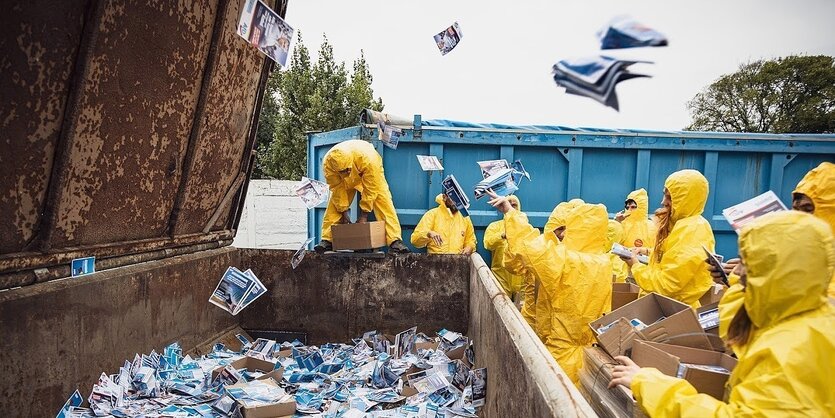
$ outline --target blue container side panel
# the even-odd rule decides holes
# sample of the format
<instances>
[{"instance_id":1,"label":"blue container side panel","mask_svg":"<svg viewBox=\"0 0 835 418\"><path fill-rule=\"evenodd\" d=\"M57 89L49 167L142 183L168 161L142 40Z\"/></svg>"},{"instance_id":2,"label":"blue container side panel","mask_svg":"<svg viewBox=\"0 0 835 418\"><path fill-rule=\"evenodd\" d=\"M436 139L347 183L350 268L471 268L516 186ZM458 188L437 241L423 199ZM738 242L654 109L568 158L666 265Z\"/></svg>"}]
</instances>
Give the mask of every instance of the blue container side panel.
<instances>
[{"instance_id":1,"label":"blue container side panel","mask_svg":"<svg viewBox=\"0 0 835 418\"><path fill-rule=\"evenodd\" d=\"M471 188L482 179L476 161L498 159L521 160L531 175L533 181L524 180L517 193L532 224L542 229L555 204L578 196L589 203L604 203L611 215L622 209L624 199L630 191L643 187L648 190L650 214L659 207L666 177L674 171L689 168L701 171L710 181L710 193L703 216L711 222L716 239L716 250L727 258L737 256L737 236L721 215L722 209L772 189L789 207L791 203L791 192L803 175L823 161L835 161L835 136L735 134L684 132L652 132L599 130L571 131L567 128L557 132L523 131L504 132L481 125L430 128L425 121L420 137L415 139L413 129L406 129L397 150L385 148L378 140L371 141L383 157L385 172L402 227L404 242L411 247L410 238L415 226L426 211L437 206L434 199L441 190L440 182L447 174L454 174L471 199L471 219L477 232L478 252L490 263L490 255L483 247L483 231L490 222L500 219L499 214L486 203L487 199L474 200ZM333 144L350 139L376 137L376 130L356 127L310 136L308 174L322 181L322 159ZM422 172L415 155L436 155L441 161L445 170L437 172ZM324 205L310 212L308 230L319 241ZM352 208L352 217L356 217L356 199Z\"/></svg>"}]
</instances>

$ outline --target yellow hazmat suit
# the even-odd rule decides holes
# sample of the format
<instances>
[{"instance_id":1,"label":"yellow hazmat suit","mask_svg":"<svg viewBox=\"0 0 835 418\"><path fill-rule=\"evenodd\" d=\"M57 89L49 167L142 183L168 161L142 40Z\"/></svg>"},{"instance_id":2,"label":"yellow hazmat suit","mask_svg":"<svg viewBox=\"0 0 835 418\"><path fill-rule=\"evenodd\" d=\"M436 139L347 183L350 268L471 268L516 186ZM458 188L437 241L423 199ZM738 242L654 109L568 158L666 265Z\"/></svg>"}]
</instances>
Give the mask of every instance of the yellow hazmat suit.
<instances>
[{"instance_id":1,"label":"yellow hazmat suit","mask_svg":"<svg viewBox=\"0 0 835 418\"><path fill-rule=\"evenodd\" d=\"M561 202L554 208L547 221L543 229L543 232L549 240L555 241L559 241L553 233L554 230L562 226L565 226L566 218L569 211L584 203L585 203L582 199L576 198L566 202Z\"/></svg>"},{"instance_id":2,"label":"yellow hazmat suit","mask_svg":"<svg viewBox=\"0 0 835 418\"><path fill-rule=\"evenodd\" d=\"M815 206L814 215L822 219L829 224L835 235L835 164L828 162L823 162L817 167L808 172L798 184L793 193L801 193L809 197L813 202ZM828 294L830 298L835 298L835 276L833 276L829 286Z\"/></svg>"},{"instance_id":3,"label":"yellow hazmat suit","mask_svg":"<svg viewBox=\"0 0 835 418\"><path fill-rule=\"evenodd\" d=\"M624 283L627 275L627 267L620 257L610 252L612 245L617 242L621 241L623 233L623 229L622 224L614 220L609 220L608 225L606 239L606 250L608 251L608 255L612 263L613 271L613 282L620 283Z\"/></svg>"},{"instance_id":4,"label":"yellow hazmat suit","mask_svg":"<svg viewBox=\"0 0 835 418\"><path fill-rule=\"evenodd\" d=\"M643 294L654 292L680 301L695 307L699 307L699 300L714 283L705 265L705 255L702 245L714 252L715 241L713 233L708 221L701 216L707 199L709 188L708 183L704 176L697 171L688 169L672 173L665 182L665 187L669 192L672 202L672 207L670 215L671 231L661 247L661 261L657 260L656 254L652 254L648 266L636 262L632 267L632 274Z\"/></svg>"},{"instance_id":5,"label":"yellow hazmat suit","mask_svg":"<svg viewBox=\"0 0 835 418\"><path fill-rule=\"evenodd\" d=\"M577 384L583 361L583 348L591 345L594 339L588 324L610 310L611 302L611 264L604 248L608 216L604 205L581 204L570 212L566 221L566 235L563 245L558 245L537 232L518 211L510 211L505 216L506 233L510 250L521 256L540 284L537 298L550 300L550 330L545 341L546 346L568 376ZM537 327L541 323L537 317Z\"/></svg>"},{"instance_id":6,"label":"yellow hazmat suit","mask_svg":"<svg viewBox=\"0 0 835 418\"><path fill-rule=\"evenodd\" d=\"M454 213L444 205L443 195L439 194L435 199L439 206L428 211L422 217L411 236L411 243L418 248L427 247L428 254L459 254L465 247L469 247L474 251L476 247L476 239L472 222L470 217L465 217L459 212ZM444 243L439 246L426 235L430 230L439 233Z\"/></svg>"},{"instance_id":7,"label":"yellow hazmat suit","mask_svg":"<svg viewBox=\"0 0 835 418\"><path fill-rule=\"evenodd\" d=\"M505 233L504 219L489 224L484 233L484 248L492 252L492 257L491 268L499 283L506 294L510 296L521 291L523 282L522 275L512 273L507 269L505 261L505 251L507 247L507 239L502 237ZM508 199L514 201L521 212L521 205L519 199L514 195L510 195Z\"/></svg>"},{"instance_id":8,"label":"yellow hazmat suit","mask_svg":"<svg viewBox=\"0 0 835 418\"><path fill-rule=\"evenodd\" d=\"M740 352L739 361L728 381L730 391L727 404L705 394L699 394L687 381L663 375L653 368L643 368L633 377L632 388L635 397L650 417L831 417L835 416L835 319L835 309L826 302L825 291L835 267L832 233L824 222L801 212L785 211L767 214L745 226L740 235L740 252L747 269L747 285L743 293L744 305L753 326L748 342Z\"/></svg>"},{"instance_id":9,"label":"yellow hazmat suit","mask_svg":"<svg viewBox=\"0 0 835 418\"><path fill-rule=\"evenodd\" d=\"M655 244L656 230L654 222L648 218L648 196L646 190L642 188L628 194L627 200L633 200L637 203L637 208L631 211L630 215L621 222L624 231L623 236L619 243L627 247L642 247L652 249Z\"/></svg>"},{"instance_id":10,"label":"yellow hazmat suit","mask_svg":"<svg viewBox=\"0 0 835 418\"><path fill-rule=\"evenodd\" d=\"M323 218L321 238L332 242L331 226L339 222L342 213L349 209L357 191L361 192L360 210L364 212L373 212L378 220L385 222L387 244L401 239L401 229L388 185L384 176L382 158L370 143L360 140L349 140L337 144L331 148L325 156L323 161L325 177L332 193ZM351 168L350 174L346 176L339 172Z\"/></svg>"}]
</instances>

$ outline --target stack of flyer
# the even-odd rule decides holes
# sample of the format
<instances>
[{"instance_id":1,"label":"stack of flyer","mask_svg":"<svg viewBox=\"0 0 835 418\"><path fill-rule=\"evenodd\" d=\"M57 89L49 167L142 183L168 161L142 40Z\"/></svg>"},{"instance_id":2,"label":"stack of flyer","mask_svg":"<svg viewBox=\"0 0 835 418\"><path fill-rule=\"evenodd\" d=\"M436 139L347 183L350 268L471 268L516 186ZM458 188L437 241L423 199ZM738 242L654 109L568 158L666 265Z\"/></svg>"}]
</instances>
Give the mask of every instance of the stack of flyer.
<instances>
[{"instance_id":1,"label":"stack of flyer","mask_svg":"<svg viewBox=\"0 0 835 418\"><path fill-rule=\"evenodd\" d=\"M512 165L508 164L506 160L494 160L478 162L484 179L474 187L474 195L476 199L480 199L486 195L488 190L491 190L499 196L507 196L517 192L519 184L524 177L530 180L530 175L519 160L515 161Z\"/></svg>"},{"instance_id":2,"label":"stack of flyer","mask_svg":"<svg viewBox=\"0 0 835 418\"><path fill-rule=\"evenodd\" d=\"M452 201L460 213L465 217L469 216L469 212L468 210L470 202L468 198L455 177L456 176L450 174L441 182L445 193Z\"/></svg>"},{"instance_id":3,"label":"stack of flyer","mask_svg":"<svg viewBox=\"0 0 835 418\"><path fill-rule=\"evenodd\" d=\"M770 190L762 194L738 204L725 209L721 212L737 234L743 226L763 215L771 212L787 210L786 206L782 203L774 192Z\"/></svg>"},{"instance_id":4,"label":"stack of flyer","mask_svg":"<svg viewBox=\"0 0 835 418\"><path fill-rule=\"evenodd\" d=\"M557 85L566 89L566 93L576 95L588 97L616 110L620 110L615 87L619 82L635 78L651 77L648 75L632 73L626 69L630 66L637 63L651 63L646 61L623 60L606 56L593 56L562 60L553 66L553 78Z\"/></svg>"},{"instance_id":5,"label":"stack of flyer","mask_svg":"<svg viewBox=\"0 0 835 418\"><path fill-rule=\"evenodd\" d=\"M251 270L243 272L234 267L229 267L218 284L209 300L209 302L225 310L234 315L238 313L266 292L266 288Z\"/></svg>"}]
</instances>

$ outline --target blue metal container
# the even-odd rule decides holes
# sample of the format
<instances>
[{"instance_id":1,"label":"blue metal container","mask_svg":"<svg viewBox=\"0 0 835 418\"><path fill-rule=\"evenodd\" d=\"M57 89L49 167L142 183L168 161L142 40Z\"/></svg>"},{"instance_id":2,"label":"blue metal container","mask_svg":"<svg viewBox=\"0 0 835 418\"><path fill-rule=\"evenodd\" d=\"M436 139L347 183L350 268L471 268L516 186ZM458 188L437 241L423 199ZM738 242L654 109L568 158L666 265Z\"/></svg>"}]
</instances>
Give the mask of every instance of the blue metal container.
<instances>
[{"instance_id":1,"label":"blue metal container","mask_svg":"<svg viewBox=\"0 0 835 418\"><path fill-rule=\"evenodd\" d=\"M728 258L737 256L737 236L721 213L723 209L772 189L790 207L792 190L805 173L824 161L835 161L835 135L674 132L572 128L553 126L515 126L459 122L443 120L421 121L420 115L415 115L413 126L405 131L396 150L388 149L377 139L376 127L359 126L308 136L308 177L324 180L322 160L333 144L352 139L365 139L373 142L384 161L385 173L403 230L403 240L408 244L413 229L427 209L436 207L435 197L441 190L441 181L446 174L454 174L466 191L482 179L477 161L496 159L521 160L532 177L532 182L523 181L517 194L533 225L542 228L556 203L578 197L590 203L605 203L611 217L622 208L625 197L632 190L645 187L650 197L650 213L660 205L665 178L674 171L690 168L703 172L710 184L710 192L703 216L710 221L717 241L717 252ZM489 262L489 253L483 249L483 233L487 225L501 217L482 199L477 201L471 198L470 211L482 256ZM445 170L441 172L422 172L415 155L434 155L440 159ZM324 204L308 214L308 233L318 241L324 208ZM355 205L351 215L357 216Z\"/></svg>"}]
</instances>

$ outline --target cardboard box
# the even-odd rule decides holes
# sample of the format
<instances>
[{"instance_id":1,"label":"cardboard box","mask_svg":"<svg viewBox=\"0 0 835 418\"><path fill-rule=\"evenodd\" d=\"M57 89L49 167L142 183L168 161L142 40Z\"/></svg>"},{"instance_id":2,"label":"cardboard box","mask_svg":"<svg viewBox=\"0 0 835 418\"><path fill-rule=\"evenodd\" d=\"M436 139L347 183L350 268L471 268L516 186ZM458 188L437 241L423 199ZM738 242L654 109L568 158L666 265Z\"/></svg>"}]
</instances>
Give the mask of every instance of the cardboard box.
<instances>
[{"instance_id":1,"label":"cardboard box","mask_svg":"<svg viewBox=\"0 0 835 418\"><path fill-rule=\"evenodd\" d=\"M602 347L612 356L629 355L634 340L646 340L706 349L711 349L711 345L700 325L694 310L685 304L655 293L651 293L611 312L603 317L589 324L595 337ZM639 330L628 323L637 318L647 327ZM602 333L597 330L610 324L614 324Z\"/></svg>"},{"instance_id":2,"label":"cardboard box","mask_svg":"<svg viewBox=\"0 0 835 418\"><path fill-rule=\"evenodd\" d=\"M242 411L244 418L271 418L295 415L296 409L295 397L289 396L282 401L266 405L251 407L242 406ZM245 387L247 383L239 383L234 385L229 386L228 388ZM268 380L264 383L278 387L278 384L271 380Z\"/></svg>"},{"instance_id":3,"label":"cardboard box","mask_svg":"<svg viewBox=\"0 0 835 418\"><path fill-rule=\"evenodd\" d=\"M636 300L640 290L639 286L631 283L613 283L612 300L612 311Z\"/></svg>"},{"instance_id":4,"label":"cardboard box","mask_svg":"<svg viewBox=\"0 0 835 418\"><path fill-rule=\"evenodd\" d=\"M615 361L605 351L598 347L584 348L584 358L583 367L579 374L579 383L577 387L595 411L601 417L628 418L647 418L635 400L631 390L621 385L609 390L608 384L612 377L613 365Z\"/></svg>"},{"instance_id":5,"label":"cardboard box","mask_svg":"<svg viewBox=\"0 0 835 418\"><path fill-rule=\"evenodd\" d=\"M725 384L729 377L730 373L737 364L737 360L725 354L713 351L642 341L636 341L633 347L632 360L642 367L652 367L658 369L661 373L671 376L678 376L682 363L715 366L719 366L727 369L728 373L716 371L685 367L680 377L688 381L696 388L698 392L708 394L719 400L724 399L725 389Z\"/></svg>"},{"instance_id":6,"label":"cardboard box","mask_svg":"<svg viewBox=\"0 0 835 418\"><path fill-rule=\"evenodd\" d=\"M230 363L229 366L239 370L241 369L245 369L250 372L261 372L265 374L255 380L261 380L269 378L273 378L278 381L280 381L282 377L284 369L283 368L275 369L276 363L248 356L246 356ZM215 380L220 372L225 366L219 366L212 371L212 380Z\"/></svg>"},{"instance_id":7,"label":"cardboard box","mask_svg":"<svg viewBox=\"0 0 835 418\"><path fill-rule=\"evenodd\" d=\"M718 303L720 301L726 290L725 286L718 284L714 284L700 299L699 301L702 306Z\"/></svg>"},{"instance_id":8,"label":"cardboard box","mask_svg":"<svg viewBox=\"0 0 835 418\"><path fill-rule=\"evenodd\" d=\"M373 222L348 224L335 224L331 227L333 250L355 250L376 249L387 245L385 231L385 225L383 221L377 221Z\"/></svg>"}]
</instances>

